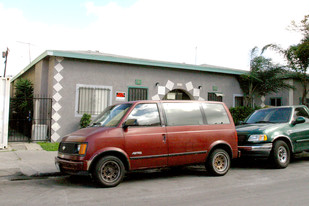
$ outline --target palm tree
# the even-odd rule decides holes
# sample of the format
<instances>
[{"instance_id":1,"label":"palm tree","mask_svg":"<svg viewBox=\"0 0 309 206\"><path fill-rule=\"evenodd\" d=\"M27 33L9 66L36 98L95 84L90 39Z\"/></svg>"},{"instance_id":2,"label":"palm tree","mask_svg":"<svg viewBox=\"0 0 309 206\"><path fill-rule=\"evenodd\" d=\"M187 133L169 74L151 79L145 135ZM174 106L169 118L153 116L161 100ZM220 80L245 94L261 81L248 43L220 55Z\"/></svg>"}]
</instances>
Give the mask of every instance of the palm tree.
<instances>
[{"instance_id":1,"label":"palm tree","mask_svg":"<svg viewBox=\"0 0 309 206\"><path fill-rule=\"evenodd\" d=\"M258 53L259 51L258 47L254 47L251 51L250 56L251 56L250 63L250 72L244 74L239 77L240 86L243 91L244 95L245 105L249 107L253 107L253 95L256 94L263 96L273 92L277 92L282 89L292 88L291 86L285 82L286 76L286 71L283 66L273 64L271 59L265 57Z\"/></svg>"},{"instance_id":2,"label":"palm tree","mask_svg":"<svg viewBox=\"0 0 309 206\"><path fill-rule=\"evenodd\" d=\"M296 72L296 75L293 75L299 79L302 84L303 88L302 99L302 104L306 104L306 97L308 93L308 90L307 85L309 81L308 82L308 77L307 73L309 65L309 15L306 15L299 25L298 25L293 21L292 20L291 26L293 30L300 32L304 36L300 43L296 45L293 45L285 49L275 44L271 44L267 45L262 49L262 53L269 48L274 50L283 55L287 61L287 67L291 69L292 71Z\"/></svg>"},{"instance_id":3,"label":"palm tree","mask_svg":"<svg viewBox=\"0 0 309 206\"><path fill-rule=\"evenodd\" d=\"M266 49L272 49L278 52L284 56L287 61L287 67L289 68L297 74L293 76L300 80L300 81L303 87L302 98L302 104L306 105L306 97L308 93L308 89L307 87L308 81L308 77L307 73L309 66L309 37L303 40L299 44L290 46L286 49L284 49L277 45L273 44L266 45L262 50L262 54Z\"/></svg>"}]
</instances>

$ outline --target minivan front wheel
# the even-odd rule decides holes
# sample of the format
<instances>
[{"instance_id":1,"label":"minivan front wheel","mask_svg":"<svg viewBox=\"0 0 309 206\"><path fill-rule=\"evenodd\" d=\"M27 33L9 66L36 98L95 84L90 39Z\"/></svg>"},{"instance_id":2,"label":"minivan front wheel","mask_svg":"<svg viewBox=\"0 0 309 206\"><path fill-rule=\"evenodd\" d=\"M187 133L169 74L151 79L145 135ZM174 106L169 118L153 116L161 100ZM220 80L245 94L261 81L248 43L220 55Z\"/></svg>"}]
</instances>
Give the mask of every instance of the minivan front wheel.
<instances>
[{"instance_id":1,"label":"minivan front wheel","mask_svg":"<svg viewBox=\"0 0 309 206\"><path fill-rule=\"evenodd\" d=\"M270 157L274 167L277 168L286 168L288 165L290 161L290 150L288 146L284 141L279 140L274 143L272 152L271 153L271 157Z\"/></svg>"},{"instance_id":2,"label":"minivan front wheel","mask_svg":"<svg viewBox=\"0 0 309 206\"><path fill-rule=\"evenodd\" d=\"M98 183L105 187L114 187L118 185L122 180L124 176L125 172L125 169L124 165L120 159L114 156L105 156L98 161L93 172L93 176Z\"/></svg>"},{"instance_id":3,"label":"minivan front wheel","mask_svg":"<svg viewBox=\"0 0 309 206\"><path fill-rule=\"evenodd\" d=\"M224 150L222 149L215 149L210 155L206 163L206 167L207 171L216 176L221 176L225 175L228 171L230 167L231 162L229 154Z\"/></svg>"}]
</instances>

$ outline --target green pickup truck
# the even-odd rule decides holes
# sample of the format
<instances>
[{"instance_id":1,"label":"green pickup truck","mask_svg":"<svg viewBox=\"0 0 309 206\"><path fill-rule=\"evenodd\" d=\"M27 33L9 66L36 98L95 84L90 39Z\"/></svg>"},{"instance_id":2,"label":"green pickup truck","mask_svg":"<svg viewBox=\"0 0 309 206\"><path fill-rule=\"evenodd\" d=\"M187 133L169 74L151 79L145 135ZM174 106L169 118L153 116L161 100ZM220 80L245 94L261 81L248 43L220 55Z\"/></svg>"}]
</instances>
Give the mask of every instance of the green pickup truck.
<instances>
[{"instance_id":1,"label":"green pickup truck","mask_svg":"<svg viewBox=\"0 0 309 206\"><path fill-rule=\"evenodd\" d=\"M305 106L302 105L298 106L289 106L275 107L257 110L253 113L243 122L238 126L236 128L238 136L238 147L243 157L246 156L258 158L268 158L273 164L274 168L285 168L288 166L292 154L299 153L305 151L309 151L309 109Z\"/></svg>"}]
</instances>

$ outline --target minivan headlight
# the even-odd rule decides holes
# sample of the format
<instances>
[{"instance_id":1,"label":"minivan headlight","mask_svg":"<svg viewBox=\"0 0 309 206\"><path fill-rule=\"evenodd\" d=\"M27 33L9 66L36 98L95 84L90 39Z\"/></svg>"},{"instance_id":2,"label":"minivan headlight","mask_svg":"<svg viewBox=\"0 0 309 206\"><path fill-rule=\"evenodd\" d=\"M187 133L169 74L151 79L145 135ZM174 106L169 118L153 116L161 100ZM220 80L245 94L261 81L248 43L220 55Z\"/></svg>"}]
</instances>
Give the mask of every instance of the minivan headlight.
<instances>
[{"instance_id":1,"label":"minivan headlight","mask_svg":"<svg viewBox=\"0 0 309 206\"><path fill-rule=\"evenodd\" d=\"M257 134L253 135L250 135L248 139L249 142L254 142L267 141L267 135L263 134Z\"/></svg>"},{"instance_id":2,"label":"minivan headlight","mask_svg":"<svg viewBox=\"0 0 309 206\"><path fill-rule=\"evenodd\" d=\"M86 153L87 147L87 143L83 143L67 142L61 142L58 149L58 152L63 154L80 155L85 155Z\"/></svg>"}]
</instances>

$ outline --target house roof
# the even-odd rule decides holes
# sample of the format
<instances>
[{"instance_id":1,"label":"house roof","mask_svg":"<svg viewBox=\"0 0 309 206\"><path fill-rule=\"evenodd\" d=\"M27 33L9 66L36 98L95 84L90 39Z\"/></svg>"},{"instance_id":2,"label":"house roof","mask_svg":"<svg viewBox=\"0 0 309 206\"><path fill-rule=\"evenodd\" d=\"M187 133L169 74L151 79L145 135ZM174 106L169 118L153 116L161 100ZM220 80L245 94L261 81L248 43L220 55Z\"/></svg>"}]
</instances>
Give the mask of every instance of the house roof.
<instances>
[{"instance_id":1,"label":"house roof","mask_svg":"<svg viewBox=\"0 0 309 206\"><path fill-rule=\"evenodd\" d=\"M15 76L11 80L12 82L32 67L37 63L43 59L48 56L62 57L67 58L89 60L107 62L119 63L139 65L145 66L162 67L178 69L190 70L207 72L218 73L226 74L239 75L246 73L248 71L229 68L203 64L204 65L195 65L182 63L178 63L162 61L143 59L124 56L110 54L91 51L75 51L53 50L47 50L39 56L21 71Z\"/></svg>"}]
</instances>

